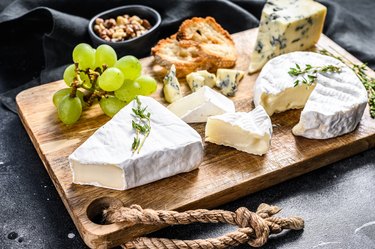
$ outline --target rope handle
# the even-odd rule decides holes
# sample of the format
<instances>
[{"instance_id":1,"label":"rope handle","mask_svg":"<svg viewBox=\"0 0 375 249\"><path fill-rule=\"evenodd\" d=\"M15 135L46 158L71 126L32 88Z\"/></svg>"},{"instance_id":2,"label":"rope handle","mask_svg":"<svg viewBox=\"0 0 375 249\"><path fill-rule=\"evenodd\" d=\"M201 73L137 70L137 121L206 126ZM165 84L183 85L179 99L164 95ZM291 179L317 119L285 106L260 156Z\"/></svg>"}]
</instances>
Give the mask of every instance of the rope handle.
<instances>
[{"instance_id":1,"label":"rope handle","mask_svg":"<svg viewBox=\"0 0 375 249\"><path fill-rule=\"evenodd\" d=\"M127 222L131 225L139 224L150 225L159 225L166 224L170 225L187 224L196 222L205 223L226 223L240 227L236 231L228 233L222 236L215 238L191 240L180 240L160 238L156 238L140 237L132 241L126 242L122 248L158 249L160 248L171 249L201 249L216 248L220 249L247 243L253 247L260 247L266 243L270 234L276 234L285 229L300 230L304 228L304 220L299 217L282 218L273 216L281 210L279 207L261 203L255 213L250 211L246 208L242 207L238 209L234 212L222 210L212 210L200 209L181 212L161 210L143 209L138 205L132 205L129 207L110 207L104 211L104 217L107 223Z\"/></svg>"}]
</instances>

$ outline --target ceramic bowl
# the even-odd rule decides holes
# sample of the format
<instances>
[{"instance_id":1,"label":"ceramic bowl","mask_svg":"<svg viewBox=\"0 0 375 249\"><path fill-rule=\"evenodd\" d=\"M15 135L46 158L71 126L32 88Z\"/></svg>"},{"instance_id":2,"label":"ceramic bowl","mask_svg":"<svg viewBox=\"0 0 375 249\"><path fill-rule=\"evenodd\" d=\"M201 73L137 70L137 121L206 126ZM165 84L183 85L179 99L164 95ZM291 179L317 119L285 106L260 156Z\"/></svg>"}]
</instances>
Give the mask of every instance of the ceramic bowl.
<instances>
[{"instance_id":1,"label":"ceramic bowl","mask_svg":"<svg viewBox=\"0 0 375 249\"><path fill-rule=\"evenodd\" d=\"M155 10L147 6L141 5L128 5L126 6L119 7L102 12L98 14L90 20L88 28L89 34L91 38L93 45L96 47L102 44L107 44L114 48L117 53L119 58L125 55L133 55L137 57L142 57L150 55L150 49L156 42L158 38L158 33L159 27L161 23L161 18L159 13ZM128 40L122 41L117 42L107 41L101 38L96 34L94 30L95 20L98 18L107 19L111 18L115 18L120 15L124 15L126 14L131 15L136 15L142 19L148 20L152 27L144 34L138 37L133 38Z\"/></svg>"}]
</instances>

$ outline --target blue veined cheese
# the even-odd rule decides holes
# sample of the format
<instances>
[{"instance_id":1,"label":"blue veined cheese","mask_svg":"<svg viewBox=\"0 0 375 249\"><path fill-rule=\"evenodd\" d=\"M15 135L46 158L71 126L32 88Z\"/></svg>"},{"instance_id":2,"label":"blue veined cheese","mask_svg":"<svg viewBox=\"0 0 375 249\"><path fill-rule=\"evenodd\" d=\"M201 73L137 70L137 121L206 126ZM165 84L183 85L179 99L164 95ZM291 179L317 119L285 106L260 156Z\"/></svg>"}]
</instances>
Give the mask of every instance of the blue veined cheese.
<instances>
[{"instance_id":1,"label":"blue veined cheese","mask_svg":"<svg viewBox=\"0 0 375 249\"><path fill-rule=\"evenodd\" d=\"M215 74L211 73L206 70L198 70L200 71L196 71L195 74L199 75L203 77L204 77L204 84L209 87L211 88L215 86L216 82L216 78Z\"/></svg>"},{"instance_id":2,"label":"blue veined cheese","mask_svg":"<svg viewBox=\"0 0 375 249\"><path fill-rule=\"evenodd\" d=\"M244 75L244 71L232 69L226 69L222 68L217 70L217 75L216 73L217 78L216 85L221 91L224 95L229 96L234 96L238 88L238 85L240 81L243 77Z\"/></svg>"},{"instance_id":3,"label":"blue veined cheese","mask_svg":"<svg viewBox=\"0 0 375 249\"><path fill-rule=\"evenodd\" d=\"M268 151L271 143L272 131L272 124L270 118L262 106L258 106L250 112L242 112L230 113L214 116L208 118L205 130L205 141L221 145L229 146L248 153L258 155L263 155Z\"/></svg>"},{"instance_id":4,"label":"blue veined cheese","mask_svg":"<svg viewBox=\"0 0 375 249\"><path fill-rule=\"evenodd\" d=\"M113 118L100 128L73 152L68 158L73 177L73 182L77 184L91 185L119 190L125 190L184 172L188 172L197 168L203 160L204 153L202 139L200 135L192 128L154 99L150 97L138 96L141 102L143 107L147 107L147 111L151 114L151 130L139 153L132 153L132 145L135 132L132 126L133 115L132 108L138 106L134 100L117 113Z\"/></svg>"},{"instance_id":5,"label":"blue veined cheese","mask_svg":"<svg viewBox=\"0 0 375 249\"><path fill-rule=\"evenodd\" d=\"M305 50L313 46L319 40L323 27L326 14L326 7L319 3L311 0L268 0L263 10L260 22L257 39L255 45L254 51L252 53L251 60L248 72L253 73L260 70L267 61L279 55L290 52L295 51Z\"/></svg>"},{"instance_id":6,"label":"blue veined cheese","mask_svg":"<svg viewBox=\"0 0 375 249\"><path fill-rule=\"evenodd\" d=\"M264 66L255 83L254 90L254 104L263 106L269 115L271 115L276 112L280 112L292 109L303 108L299 122L292 130L294 135L302 136L315 139L326 139L342 135L353 131L357 126L361 119L368 101L366 89L353 71L344 64L335 58L312 52L292 52L272 59ZM329 65L340 67L341 71L337 72L317 73L317 77L315 82L311 87L301 83L295 87L294 84L296 80L302 81L303 75L296 77L289 75L290 68L294 68L297 63L302 69L308 64L314 67L321 67Z\"/></svg>"},{"instance_id":7,"label":"blue veined cheese","mask_svg":"<svg viewBox=\"0 0 375 249\"><path fill-rule=\"evenodd\" d=\"M200 89L204 86L205 86L205 78L202 76L195 73L190 73L190 74L186 76L186 80L190 88L193 92L195 92Z\"/></svg>"},{"instance_id":8,"label":"blue veined cheese","mask_svg":"<svg viewBox=\"0 0 375 249\"><path fill-rule=\"evenodd\" d=\"M204 86L197 91L182 98L169 105L167 108L183 120L188 123L193 123L206 122L208 117L225 113L230 112L235 112L235 106L232 100L219 93L212 89L207 86Z\"/></svg>"},{"instance_id":9,"label":"blue veined cheese","mask_svg":"<svg viewBox=\"0 0 375 249\"><path fill-rule=\"evenodd\" d=\"M200 71L193 72L187 75L186 78L187 82L189 86L193 92L204 86L212 87L215 86L216 82L216 78L215 74L210 73L206 70L198 70Z\"/></svg>"},{"instance_id":10,"label":"blue veined cheese","mask_svg":"<svg viewBox=\"0 0 375 249\"><path fill-rule=\"evenodd\" d=\"M175 65L172 65L168 74L164 77L163 81L164 85L163 87L164 97L167 102L171 103L183 97L182 96L180 85L178 80L176 76L176 70Z\"/></svg>"}]
</instances>

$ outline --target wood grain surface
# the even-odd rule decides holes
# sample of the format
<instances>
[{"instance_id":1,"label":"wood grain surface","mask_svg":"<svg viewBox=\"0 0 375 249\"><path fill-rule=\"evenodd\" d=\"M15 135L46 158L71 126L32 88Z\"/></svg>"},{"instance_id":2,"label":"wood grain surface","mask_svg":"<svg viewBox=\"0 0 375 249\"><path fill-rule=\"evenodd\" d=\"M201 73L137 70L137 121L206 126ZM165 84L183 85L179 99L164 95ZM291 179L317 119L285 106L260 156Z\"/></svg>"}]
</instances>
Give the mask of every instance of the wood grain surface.
<instances>
[{"instance_id":1,"label":"wood grain surface","mask_svg":"<svg viewBox=\"0 0 375 249\"><path fill-rule=\"evenodd\" d=\"M266 155L261 157L244 153L228 147L205 143L205 158L198 170L178 175L126 191L119 191L102 188L72 184L72 177L67 157L99 127L109 120L96 105L85 111L78 123L72 126L63 125L58 119L56 110L52 102L52 96L55 91L66 86L62 80L25 90L16 97L21 119L50 176L85 243L92 248L104 248L113 247L133 238L157 230L161 227L141 226L130 227L126 224L113 224L105 225L97 224L98 215L105 206L121 203L125 205L138 204L145 208L173 210L183 210L199 208L211 208L268 187L368 149L375 146L375 120L371 119L367 108L358 128L350 134L327 140L314 140L292 136L291 128L298 122L300 110L292 110L272 116L274 132L270 149ZM237 69L247 70L250 60L250 54L255 42L257 29L252 29L233 35L238 53ZM252 90L257 74L245 76L241 82L237 94L233 98L237 111L249 111L253 108L252 99ZM323 35L314 49L323 48L354 63L362 63ZM144 73L153 74L152 57L142 59ZM153 96L163 103L161 91L162 85L159 77L158 92ZM191 125L204 137L204 124ZM186 95L190 89L183 83L183 90ZM375 73L369 70L370 75Z\"/></svg>"}]
</instances>

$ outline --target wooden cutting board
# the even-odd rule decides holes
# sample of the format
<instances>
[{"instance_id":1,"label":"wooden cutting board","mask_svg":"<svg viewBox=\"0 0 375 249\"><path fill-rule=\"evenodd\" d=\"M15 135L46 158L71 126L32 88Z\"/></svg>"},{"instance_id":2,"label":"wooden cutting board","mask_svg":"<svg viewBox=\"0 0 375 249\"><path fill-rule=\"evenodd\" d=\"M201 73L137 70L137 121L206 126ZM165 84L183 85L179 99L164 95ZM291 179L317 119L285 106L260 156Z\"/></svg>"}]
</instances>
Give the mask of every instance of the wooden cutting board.
<instances>
[{"instance_id":1,"label":"wooden cutting board","mask_svg":"<svg viewBox=\"0 0 375 249\"><path fill-rule=\"evenodd\" d=\"M59 89L66 87L64 81L57 81L23 91L17 97L17 101L20 117L33 143L66 207L86 244L93 248L104 248L116 246L135 237L161 228L153 226L136 226L130 227L126 224L100 225L98 221L104 207L121 202L125 205L138 204L145 208L173 210L183 210L199 208L211 208L271 186L371 148L375 146L375 120L371 119L367 108L358 128L350 134L327 140L313 140L292 136L291 129L299 120L300 110L293 110L271 116L274 129L271 148L267 154L261 157L244 153L228 147L205 143L205 158L199 169L191 172L178 175L126 191L118 191L89 186L72 185L72 177L67 157L99 127L109 120L96 105L85 111L78 123L72 126L65 126L58 119L52 100L53 93ZM249 57L255 42L257 29L252 29L233 35L239 56L236 68L246 71L250 61ZM245 76L241 82L236 96L232 98L238 111L250 111L253 107L252 101L253 95L252 90L257 74ZM328 38L323 35L314 50L323 48L354 63L361 64L358 60ZM152 57L142 59L144 73L152 74ZM159 77L158 92L153 96L163 103L161 92L162 85ZM204 124L197 124L192 126L204 137ZM185 84L183 88L185 94L189 91ZM369 74L374 75L374 71L368 70Z\"/></svg>"}]
</instances>

